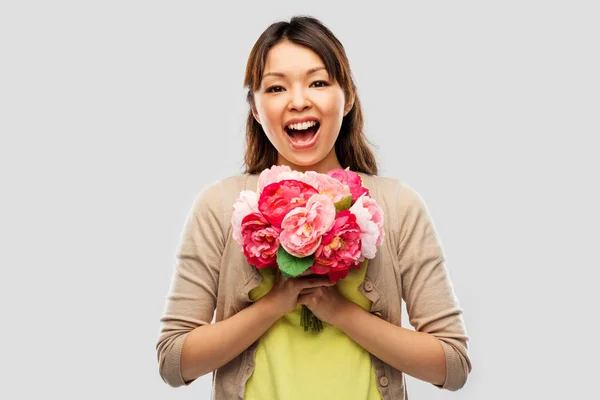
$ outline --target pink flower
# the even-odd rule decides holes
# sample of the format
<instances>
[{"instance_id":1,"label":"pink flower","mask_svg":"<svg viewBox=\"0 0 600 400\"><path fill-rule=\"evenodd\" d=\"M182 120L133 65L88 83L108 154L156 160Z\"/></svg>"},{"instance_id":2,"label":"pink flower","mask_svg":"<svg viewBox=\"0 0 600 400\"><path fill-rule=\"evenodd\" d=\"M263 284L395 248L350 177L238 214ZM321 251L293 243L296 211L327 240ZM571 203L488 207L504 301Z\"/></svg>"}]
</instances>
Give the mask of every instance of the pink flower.
<instances>
[{"instance_id":1,"label":"pink flower","mask_svg":"<svg viewBox=\"0 0 600 400\"><path fill-rule=\"evenodd\" d=\"M281 230L270 225L266 219L259 213L252 213L243 218L241 225L242 249L249 263L257 268L263 268L271 266L277 267L276 260L277 251L279 246L279 237Z\"/></svg>"},{"instance_id":2,"label":"pink flower","mask_svg":"<svg viewBox=\"0 0 600 400\"><path fill-rule=\"evenodd\" d=\"M258 206L259 210L272 225L281 228L284 217L291 211L296 208L305 206L310 197L318 193L315 188L303 182L292 180L285 180L267 185L262 192L258 201Z\"/></svg>"},{"instance_id":3,"label":"pink flower","mask_svg":"<svg viewBox=\"0 0 600 400\"><path fill-rule=\"evenodd\" d=\"M286 215L282 222L282 231L280 237L280 242L283 248L291 255L302 258L313 254L321 242L322 236L332 227L335 220L335 207L329 196L318 194L314 194L308 201L305 207L299 207L292 210Z\"/></svg>"},{"instance_id":4,"label":"pink flower","mask_svg":"<svg viewBox=\"0 0 600 400\"><path fill-rule=\"evenodd\" d=\"M242 245L241 229L242 221L244 217L252 213L259 213L258 204L258 198L256 192L244 189L234 203L231 221L233 228L232 238Z\"/></svg>"},{"instance_id":5,"label":"pink flower","mask_svg":"<svg viewBox=\"0 0 600 400\"><path fill-rule=\"evenodd\" d=\"M336 282L341 279L346 277L351 266L359 267L357 260L361 257L361 231L356 219L356 216L348 210L343 210L338 213L333 226L329 232L324 235L321 244L316 251L315 256L315 262L311 268L316 274L328 274L331 281Z\"/></svg>"},{"instance_id":6,"label":"pink flower","mask_svg":"<svg viewBox=\"0 0 600 400\"><path fill-rule=\"evenodd\" d=\"M339 169L335 169L328 172L327 174L332 177L338 180L349 187L350 191L352 195L352 203L356 202L360 196L364 194L369 195L369 190L363 186L362 182L362 178L358 174L354 172L349 170Z\"/></svg>"},{"instance_id":7,"label":"pink flower","mask_svg":"<svg viewBox=\"0 0 600 400\"><path fill-rule=\"evenodd\" d=\"M257 192L260 197L265 187L273 183L279 182L283 180L288 180L292 179L301 181L305 182L304 175L300 172L291 170L290 166L285 166L283 165L279 166L275 165L270 168L263 170L259 176L258 181L257 188Z\"/></svg>"},{"instance_id":8,"label":"pink flower","mask_svg":"<svg viewBox=\"0 0 600 400\"><path fill-rule=\"evenodd\" d=\"M328 195L334 203L341 201L351 194L349 187L340 181L326 174L317 173L313 171L308 171L304 173L305 177L305 182L316 188L320 194Z\"/></svg>"},{"instance_id":9,"label":"pink flower","mask_svg":"<svg viewBox=\"0 0 600 400\"><path fill-rule=\"evenodd\" d=\"M349 210L356 216L357 222L361 230L361 236L362 246L361 251L362 255L359 261L362 262L366 258L371 259L375 257L376 251L376 246L382 245L385 234L383 228L383 212L375 200L363 194Z\"/></svg>"}]
</instances>

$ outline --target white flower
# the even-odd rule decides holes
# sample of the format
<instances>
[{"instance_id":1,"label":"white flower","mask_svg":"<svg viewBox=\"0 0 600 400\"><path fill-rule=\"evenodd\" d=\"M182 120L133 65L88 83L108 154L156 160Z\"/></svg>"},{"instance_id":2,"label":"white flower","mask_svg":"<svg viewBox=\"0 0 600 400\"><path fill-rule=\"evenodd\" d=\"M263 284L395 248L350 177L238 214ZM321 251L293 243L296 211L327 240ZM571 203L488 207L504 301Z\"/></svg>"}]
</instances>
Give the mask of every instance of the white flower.
<instances>
[{"instance_id":1,"label":"white flower","mask_svg":"<svg viewBox=\"0 0 600 400\"><path fill-rule=\"evenodd\" d=\"M241 226L243 218L252 213L259 213L257 192L245 190L240 192L238 199L234 203L233 208L232 219L231 219L233 227L233 239L242 245Z\"/></svg>"}]
</instances>

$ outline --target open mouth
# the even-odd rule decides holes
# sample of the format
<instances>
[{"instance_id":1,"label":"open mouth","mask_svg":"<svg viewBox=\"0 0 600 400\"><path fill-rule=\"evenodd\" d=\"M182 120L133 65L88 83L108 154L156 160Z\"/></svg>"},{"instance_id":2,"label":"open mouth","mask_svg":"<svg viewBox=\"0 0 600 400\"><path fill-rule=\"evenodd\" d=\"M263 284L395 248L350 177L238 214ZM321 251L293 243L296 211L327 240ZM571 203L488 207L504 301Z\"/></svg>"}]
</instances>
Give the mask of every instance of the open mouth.
<instances>
[{"instance_id":1,"label":"open mouth","mask_svg":"<svg viewBox=\"0 0 600 400\"><path fill-rule=\"evenodd\" d=\"M316 123L312 126L308 127L305 129L292 129L288 127L285 127L285 131L293 143L301 145L308 143L312 140L317 133L320 127L320 123L315 121Z\"/></svg>"}]
</instances>

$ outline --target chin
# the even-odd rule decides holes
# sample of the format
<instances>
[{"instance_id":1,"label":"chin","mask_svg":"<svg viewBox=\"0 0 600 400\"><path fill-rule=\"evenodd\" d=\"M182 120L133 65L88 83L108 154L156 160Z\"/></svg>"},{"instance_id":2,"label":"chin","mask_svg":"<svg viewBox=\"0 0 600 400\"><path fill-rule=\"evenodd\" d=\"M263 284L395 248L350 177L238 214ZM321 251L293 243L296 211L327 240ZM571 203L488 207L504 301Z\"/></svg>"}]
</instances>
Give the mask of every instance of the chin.
<instances>
[{"instance_id":1,"label":"chin","mask_svg":"<svg viewBox=\"0 0 600 400\"><path fill-rule=\"evenodd\" d=\"M300 159L293 157L292 156L289 160L290 162L298 166L305 167L310 167L315 165L323 161L323 158L312 158L314 157Z\"/></svg>"}]
</instances>

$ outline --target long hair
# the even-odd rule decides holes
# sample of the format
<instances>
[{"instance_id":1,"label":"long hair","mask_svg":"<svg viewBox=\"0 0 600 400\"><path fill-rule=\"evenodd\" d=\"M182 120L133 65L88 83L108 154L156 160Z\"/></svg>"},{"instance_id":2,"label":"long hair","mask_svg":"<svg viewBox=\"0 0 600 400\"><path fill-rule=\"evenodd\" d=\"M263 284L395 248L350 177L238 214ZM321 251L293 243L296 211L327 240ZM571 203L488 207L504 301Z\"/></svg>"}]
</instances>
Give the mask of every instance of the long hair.
<instances>
[{"instance_id":1,"label":"long hair","mask_svg":"<svg viewBox=\"0 0 600 400\"><path fill-rule=\"evenodd\" d=\"M253 116L252 109L255 105L254 94L260 87L269 50L281 41L286 40L312 50L321 58L329 75L334 77L344 91L346 102L354 100L353 107L343 119L338 137L334 146L338 160L343 168L372 175L377 175L379 167L363 131L364 123L361 105L344 48L341 43L325 25L315 18L308 16L293 16L289 22L281 21L272 24L261 34L251 51L247 63L244 81L244 86L247 90L247 101L250 107L247 117L246 128L246 146L244 162L246 174L255 174L277 163L278 153L265 134L261 126Z\"/></svg>"}]
</instances>

